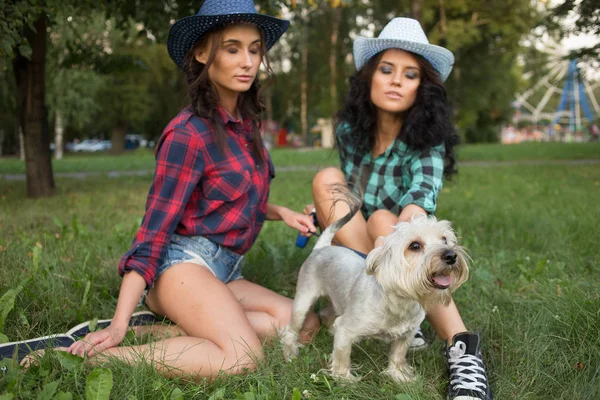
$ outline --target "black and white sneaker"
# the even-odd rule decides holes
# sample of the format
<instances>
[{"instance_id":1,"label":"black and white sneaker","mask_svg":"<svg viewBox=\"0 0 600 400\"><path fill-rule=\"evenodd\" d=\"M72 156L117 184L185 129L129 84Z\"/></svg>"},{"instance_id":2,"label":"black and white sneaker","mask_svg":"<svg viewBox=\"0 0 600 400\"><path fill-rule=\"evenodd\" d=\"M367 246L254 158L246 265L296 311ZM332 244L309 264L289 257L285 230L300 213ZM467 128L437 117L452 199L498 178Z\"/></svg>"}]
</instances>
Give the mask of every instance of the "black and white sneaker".
<instances>
[{"instance_id":1,"label":"black and white sneaker","mask_svg":"<svg viewBox=\"0 0 600 400\"><path fill-rule=\"evenodd\" d=\"M425 338L425 337L420 327L419 327L409 345L409 350L415 351L425 349L428 345L429 344Z\"/></svg>"},{"instance_id":2,"label":"black and white sneaker","mask_svg":"<svg viewBox=\"0 0 600 400\"><path fill-rule=\"evenodd\" d=\"M488 381L480 349L480 337L478 332L463 332L455 335L452 340L452 344L446 349L446 353L450 380L447 400L493 400L493 396Z\"/></svg>"},{"instance_id":3,"label":"black and white sneaker","mask_svg":"<svg viewBox=\"0 0 600 400\"><path fill-rule=\"evenodd\" d=\"M69 335L60 334L58 335L52 335L26 340L0 344L0 360L9 359L7 358L13 359L20 363L26 356L35 351L49 348L62 347L68 347L75 342L74 338Z\"/></svg>"},{"instance_id":4,"label":"black and white sneaker","mask_svg":"<svg viewBox=\"0 0 600 400\"><path fill-rule=\"evenodd\" d=\"M107 319L103 320L98 320L93 330L91 325L92 321L86 321L70 329L67 334L77 339L81 339L93 331L97 331L108 327L111 323L112 319ZM150 325L157 322L158 320L155 314L149 311L141 311L133 313L129 323L130 328L131 327L135 326Z\"/></svg>"}]
</instances>

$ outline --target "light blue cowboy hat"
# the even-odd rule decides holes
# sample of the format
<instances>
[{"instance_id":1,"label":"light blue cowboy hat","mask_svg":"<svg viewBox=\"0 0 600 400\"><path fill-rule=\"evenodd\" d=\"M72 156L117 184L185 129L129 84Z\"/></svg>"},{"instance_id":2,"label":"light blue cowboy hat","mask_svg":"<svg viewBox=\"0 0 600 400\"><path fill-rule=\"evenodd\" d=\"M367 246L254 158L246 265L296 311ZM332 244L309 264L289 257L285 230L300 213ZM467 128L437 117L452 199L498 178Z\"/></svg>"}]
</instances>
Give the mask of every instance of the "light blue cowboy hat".
<instances>
[{"instance_id":1,"label":"light blue cowboy hat","mask_svg":"<svg viewBox=\"0 0 600 400\"><path fill-rule=\"evenodd\" d=\"M177 65L182 68L185 55L204 34L220 27L233 23L250 23L256 25L264 34L266 50L270 49L289 27L290 22L266 15L257 13L253 0L205 0L197 14L193 16L183 18L175 23L170 29L167 42L168 51L170 56Z\"/></svg>"},{"instance_id":2,"label":"light blue cowboy hat","mask_svg":"<svg viewBox=\"0 0 600 400\"><path fill-rule=\"evenodd\" d=\"M393 48L401 49L407 51L420 55L430 62L435 70L439 72L442 80L445 81L451 72L454 62L454 57L453 53L442 47L430 44L420 24L417 20L409 18L394 18L386 25L377 38L373 38L357 37L354 42L353 51L355 64L357 69L362 68L367 61L375 55L385 50Z\"/></svg>"}]
</instances>

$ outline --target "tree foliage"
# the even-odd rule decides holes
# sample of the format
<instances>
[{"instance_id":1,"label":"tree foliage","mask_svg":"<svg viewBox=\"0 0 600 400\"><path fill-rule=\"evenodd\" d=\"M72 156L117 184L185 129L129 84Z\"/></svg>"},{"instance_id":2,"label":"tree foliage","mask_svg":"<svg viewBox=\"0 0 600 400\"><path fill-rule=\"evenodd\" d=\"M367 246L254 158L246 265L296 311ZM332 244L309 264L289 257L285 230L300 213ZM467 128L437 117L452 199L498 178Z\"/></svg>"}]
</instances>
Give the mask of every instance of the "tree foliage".
<instances>
[{"instance_id":1,"label":"tree foliage","mask_svg":"<svg viewBox=\"0 0 600 400\"><path fill-rule=\"evenodd\" d=\"M547 18L546 25L551 32L555 32L562 37L570 35L585 34L600 37L600 0L565 0L550 10ZM593 63L596 68L600 65L600 41L581 48L575 51L571 56L578 57L586 61ZM563 22L568 16L574 19L572 26L565 26Z\"/></svg>"},{"instance_id":2,"label":"tree foliage","mask_svg":"<svg viewBox=\"0 0 600 400\"><path fill-rule=\"evenodd\" d=\"M533 66L533 57L540 60L535 70L542 71L544 58L519 44L540 22L540 11L530 0L440 0L433 2L418 0L256 0L259 11L292 20L291 28L269 54L277 78L269 88L269 112L275 121L299 131L301 127L301 92L306 87L306 117L309 128L320 118L333 116L347 91L347 77L354 72L352 53L353 38L359 35L376 36L389 20L396 16L418 16L431 42L448 48L457 56L454 70L447 82L448 92L456 111L456 122L467 141L495 140L498 125L509 119L511 99L522 80L518 58ZM182 17L195 14L201 4L190 0L169 0L142 2L123 0L107 0L102 2L43 0L0 0L0 64L6 84L0 92L0 124L5 132L16 133L10 117L16 104L10 95L15 82L9 75L11 62L16 56L31 57L31 47L23 34L41 14L49 21L48 40L46 95L50 121L57 110L61 110L71 135L108 136L111 129L120 123L151 138L157 137L167 122L185 103L185 85L182 76L168 57L165 44L171 23ZM568 0L551 10L544 23L551 31L559 19L573 12L581 14L572 31L599 34L599 0ZM307 52L306 66L302 63L303 51ZM597 56L597 48L588 51ZM339 23L331 23L339 15Z\"/></svg>"}]
</instances>

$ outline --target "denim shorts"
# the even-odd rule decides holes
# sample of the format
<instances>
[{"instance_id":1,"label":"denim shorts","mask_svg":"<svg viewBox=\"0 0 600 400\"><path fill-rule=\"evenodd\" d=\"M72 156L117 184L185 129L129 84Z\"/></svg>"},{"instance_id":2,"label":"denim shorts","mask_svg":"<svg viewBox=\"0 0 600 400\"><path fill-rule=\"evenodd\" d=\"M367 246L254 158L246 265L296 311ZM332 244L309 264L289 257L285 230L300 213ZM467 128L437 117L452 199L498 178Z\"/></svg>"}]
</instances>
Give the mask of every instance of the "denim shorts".
<instances>
[{"instance_id":1,"label":"denim shorts","mask_svg":"<svg viewBox=\"0 0 600 400\"><path fill-rule=\"evenodd\" d=\"M162 273L174 265L182 263L192 263L206 267L221 281L225 284L242 278L241 272L242 268L245 263L245 257L233 252L222 246L217 244L202 236L185 236L173 234L169 243L166 254L157 270L156 278L158 279Z\"/></svg>"}]
</instances>

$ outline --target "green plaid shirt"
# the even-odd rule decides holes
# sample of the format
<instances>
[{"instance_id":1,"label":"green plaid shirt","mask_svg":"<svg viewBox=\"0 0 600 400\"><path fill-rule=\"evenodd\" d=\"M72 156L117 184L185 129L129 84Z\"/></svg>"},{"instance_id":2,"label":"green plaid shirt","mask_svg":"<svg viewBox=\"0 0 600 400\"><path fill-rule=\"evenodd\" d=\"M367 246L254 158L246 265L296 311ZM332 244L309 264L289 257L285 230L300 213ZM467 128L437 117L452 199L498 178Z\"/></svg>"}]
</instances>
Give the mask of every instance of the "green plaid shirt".
<instances>
[{"instance_id":1,"label":"green plaid shirt","mask_svg":"<svg viewBox=\"0 0 600 400\"><path fill-rule=\"evenodd\" d=\"M338 149L342 170L348 183L352 187L359 186L364 193L363 202L361 210L366 220L373 212L379 209L385 209L399 215L403 208L410 204L418 205L431 215L435 212L437 198L442 186L445 146L441 144L423 151L418 151L408 148L404 142L397 139L380 155L373 158L370 152L363 154L347 145L344 136L349 131L340 126L336 133L339 145Z\"/></svg>"}]
</instances>

